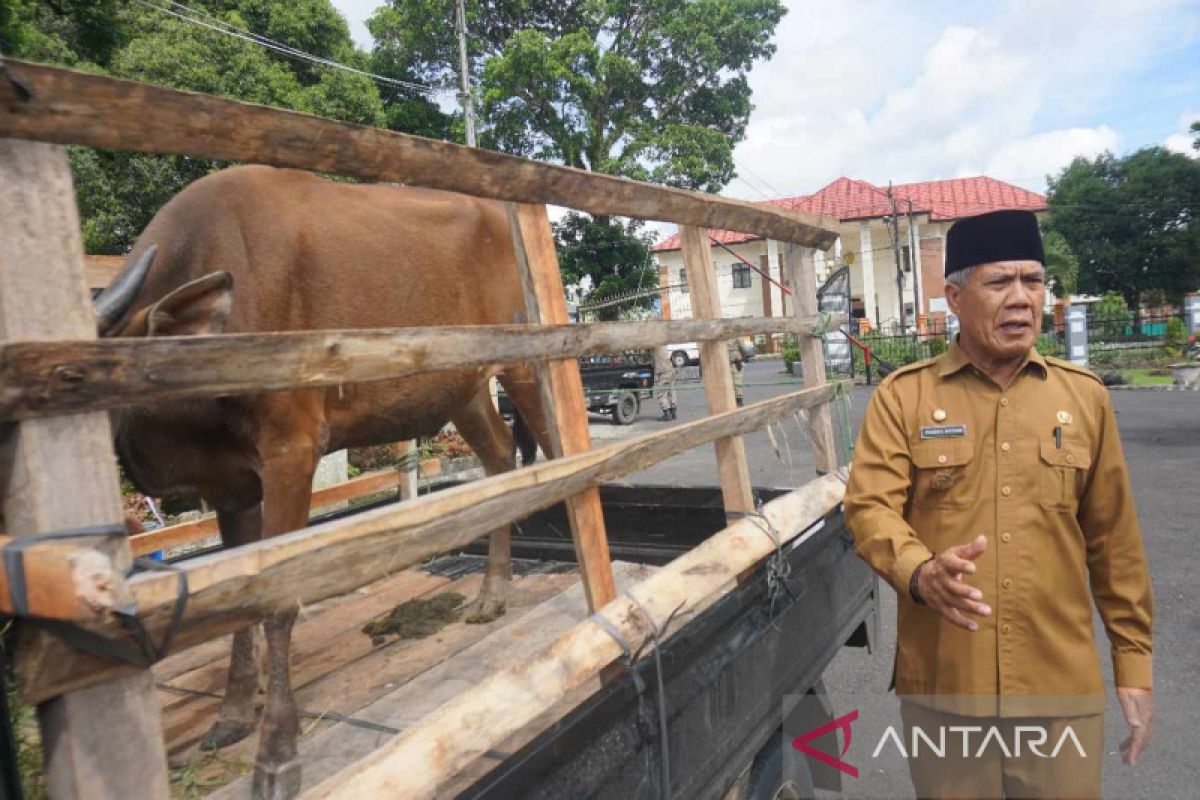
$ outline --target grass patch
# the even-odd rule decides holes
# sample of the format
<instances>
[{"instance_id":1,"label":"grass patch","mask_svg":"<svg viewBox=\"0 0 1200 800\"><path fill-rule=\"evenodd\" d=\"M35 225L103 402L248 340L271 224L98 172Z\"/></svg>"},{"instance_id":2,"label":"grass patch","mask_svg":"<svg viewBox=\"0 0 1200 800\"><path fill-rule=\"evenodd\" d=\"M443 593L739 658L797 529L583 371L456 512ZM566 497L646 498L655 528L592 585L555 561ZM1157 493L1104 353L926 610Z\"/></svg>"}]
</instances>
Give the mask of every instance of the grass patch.
<instances>
[{"instance_id":1,"label":"grass patch","mask_svg":"<svg viewBox=\"0 0 1200 800\"><path fill-rule=\"evenodd\" d=\"M1148 386L1171 385L1174 381L1169 370L1150 368L1133 368L1120 370L1120 372L1126 379L1131 386Z\"/></svg>"}]
</instances>

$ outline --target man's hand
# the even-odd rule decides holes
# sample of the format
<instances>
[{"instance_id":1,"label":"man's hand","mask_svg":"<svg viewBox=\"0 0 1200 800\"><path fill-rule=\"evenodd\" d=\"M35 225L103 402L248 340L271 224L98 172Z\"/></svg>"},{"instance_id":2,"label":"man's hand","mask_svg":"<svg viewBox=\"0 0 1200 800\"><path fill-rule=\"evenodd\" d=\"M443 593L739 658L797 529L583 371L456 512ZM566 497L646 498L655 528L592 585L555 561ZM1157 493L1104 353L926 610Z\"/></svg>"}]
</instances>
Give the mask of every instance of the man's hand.
<instances>
[{"instance_id":1,"label":"man's hand","mask_svg":"<svg viewBox=\"0 0 1200 800\"><path fill-rule=\"evenodd\" d=\"M917 590L923 602L940 613L950 622L969 631L976 631L979 624L963 615L967 613L983 616L991 615L991 608L982 602L982 592L962 582L963 574L973 574L976 569L974 562L987 549L987 538L981 534L970 544L951 547L920 567L917 583Z\"/></svg>"},{"instance_id":2,"label":"man's hand","mask_svg":"<svg viewBox=\"0 0 1200 800\"><path fill-rule=\"evenodd\" d=\"M1151 725L1154 714L1154 704L1151 690L1140 688L1131 688L1117 687L1117 696L1126 720L1132 732L1120 745L1123 763L1134 766L1148 744L1151 736Z\"/></svg>"}]
</instances>

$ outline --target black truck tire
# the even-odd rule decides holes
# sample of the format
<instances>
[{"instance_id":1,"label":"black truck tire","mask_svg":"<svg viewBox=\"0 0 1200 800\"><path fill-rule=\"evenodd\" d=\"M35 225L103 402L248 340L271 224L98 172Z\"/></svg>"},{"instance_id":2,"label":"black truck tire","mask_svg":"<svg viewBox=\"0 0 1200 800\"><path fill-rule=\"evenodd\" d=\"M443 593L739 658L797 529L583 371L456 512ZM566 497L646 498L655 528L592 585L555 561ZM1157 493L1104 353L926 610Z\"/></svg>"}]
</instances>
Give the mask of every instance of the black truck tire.
<instances>
[{"instance_id":1,"label":"black truck tire","mask_svg":"<svg viewBox=\"0 0 1200 800\"><path fill-rule=\"evenodd\" d=\"M637 418L640 411L640 399L632 392L623 392L618 398L616 403L610 410L615 423L621 425L631 425Z\"/></svg>"},{"instance_id":2,"label":"black truck tire","mask_svg":"<svg viewBox=\"0 0 1200 800\"><path fill-rule=\"evenodd\" d=\"M783 740L782 731L776 731L756 756L750 770L742 796L743 800L811 800L816 794L812 776L803 759L792 759L796 768L788 770L796 774L784 775Z\"/></svg>"},{"instance_id":3,"label":"black truck tire","mask_svg":"<svg viewBox=\"0 0 1200 800\"><path fill-rule=\"evenodd\" d=\"M690 360L686 352L678 349L671 354L671 362L674 367L678 368L682 368L688 365Z\"/></svg>"}]
</instances>

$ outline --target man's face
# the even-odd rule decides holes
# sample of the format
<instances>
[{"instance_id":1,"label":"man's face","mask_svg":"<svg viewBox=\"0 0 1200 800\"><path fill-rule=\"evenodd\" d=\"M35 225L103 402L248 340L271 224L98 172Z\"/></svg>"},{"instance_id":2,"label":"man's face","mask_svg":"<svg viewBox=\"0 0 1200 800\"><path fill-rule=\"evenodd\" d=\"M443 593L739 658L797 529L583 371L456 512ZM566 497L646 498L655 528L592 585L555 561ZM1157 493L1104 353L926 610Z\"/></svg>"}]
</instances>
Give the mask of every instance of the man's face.
<instances>
[{"instance_id":1,"label":"man's face","mask_svg":"<svg viewBox=\"0 0 1200 800\"><path fill-rule=\"evenodd\" d=\"M1036 261L1006 261L979 265L973 269L964 288L947 283L945 290L950 307L959 318L961 338L969 348L998 360L1021 358L1035 343L1041 327L1041 316L1045 298L1044 266Z\"/></svg>"}]
</instances>

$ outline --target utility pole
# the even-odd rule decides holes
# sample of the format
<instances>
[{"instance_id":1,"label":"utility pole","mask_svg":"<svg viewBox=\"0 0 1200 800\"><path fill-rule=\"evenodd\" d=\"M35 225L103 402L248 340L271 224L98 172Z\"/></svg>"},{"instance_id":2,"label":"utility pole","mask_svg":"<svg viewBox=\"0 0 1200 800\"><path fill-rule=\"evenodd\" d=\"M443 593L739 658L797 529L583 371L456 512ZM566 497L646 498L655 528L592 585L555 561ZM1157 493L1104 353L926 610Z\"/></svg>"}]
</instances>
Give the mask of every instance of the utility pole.
<instances>
[{"instance_id":1,"label":"utility pole","mask_svg":"<svg viewBox=\"0 0 1200 800\"><path fill-rule=\"evenodd\" d=\"M464 114L466 138L466 144L471 147L476 147L475 122L473 96L470 85L470 79L468 62L465 11L465 0L456 0L455 26L459 47L460 73L460 99Z\"/></svg>"},{"instance_id":2,"label":"utility pole","mask_svg":"<svg viewBox=\"0 0 1200 800\"><path fill-rule=\"evenodd\" d=\"M904 296L905 281L903 267L901 260L898 227L898 211L891 181L889 181L887 195L890 205L889 231L892 243L896 268L896 283L899 301L899 317L901 334L907 334L907 321L905 309Z\"/></svg>"},{"instance_id":3,"label":"utility pole","mask_svg":"<svg viewBox=\"0 0 1200 800\"><path fill-rule=\"evenodd\" d=\"M911 196L907 199L908 209L908 231L910 258L914 279L914 312L916 316L914 324L920 334L920 317L922 313L929 314L929 309L923 307L923 289L924 279L918 245L918 236Z\"/></svg>"}]
</instances>

